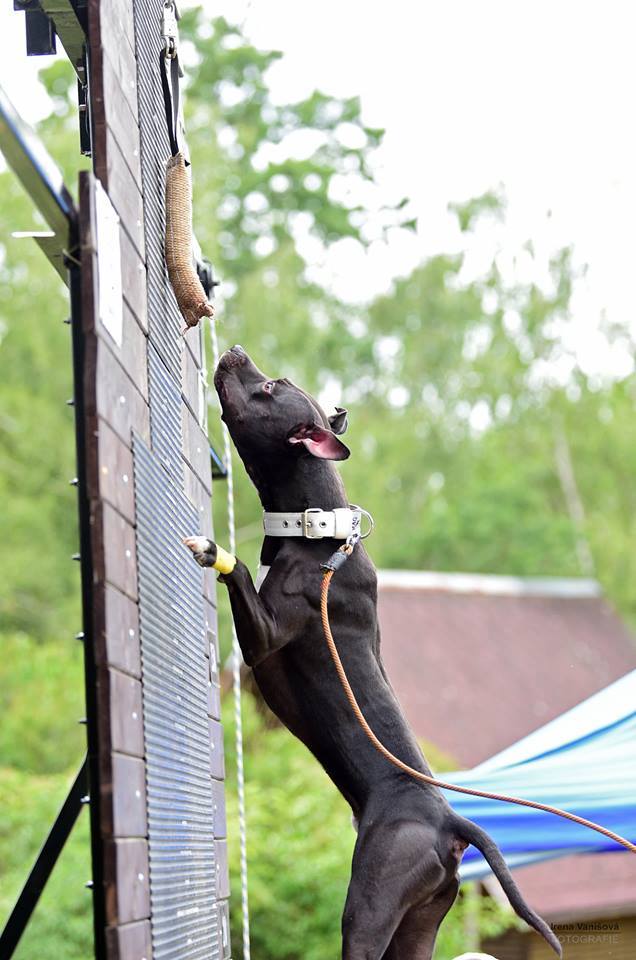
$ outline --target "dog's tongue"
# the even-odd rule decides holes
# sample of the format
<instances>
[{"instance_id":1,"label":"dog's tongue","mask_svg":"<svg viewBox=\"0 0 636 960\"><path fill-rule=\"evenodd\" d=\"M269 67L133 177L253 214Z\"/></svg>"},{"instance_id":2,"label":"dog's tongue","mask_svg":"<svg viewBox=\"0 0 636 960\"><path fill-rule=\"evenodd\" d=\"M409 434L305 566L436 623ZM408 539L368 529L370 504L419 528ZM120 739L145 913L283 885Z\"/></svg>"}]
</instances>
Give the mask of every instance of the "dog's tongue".
<instances>
[{"instance_id":1,"label":"dog's tongue","mask_svg":"<svg viewBox=\"0 0 636 960\"><path fill-rule=\"evenodd\" d=\"M332 460L345 460L349 453L347 449L332 432L320 427L313 427L302 431L289 439L290 444L303 443L309 452L315 457Z\"/></svg>"}]
</instances>

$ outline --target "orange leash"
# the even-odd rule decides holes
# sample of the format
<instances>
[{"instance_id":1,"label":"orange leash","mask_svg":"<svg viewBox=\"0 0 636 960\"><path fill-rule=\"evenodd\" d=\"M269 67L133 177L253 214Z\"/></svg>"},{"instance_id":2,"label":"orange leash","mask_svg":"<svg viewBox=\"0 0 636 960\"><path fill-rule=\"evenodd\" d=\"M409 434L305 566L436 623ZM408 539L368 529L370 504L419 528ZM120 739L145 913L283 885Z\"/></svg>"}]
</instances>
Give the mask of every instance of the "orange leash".
<instances>
[{"instance_id":1,"label":"orange leash","mask_svg":"<svg viewBox=\"0 0 636 960\"><path fill-rule=\"evenodd\" d=\"M636 854L636 845L612 831L586 819L564 810L538 802L459 786L442 781L425 774L406 764L389 751L376 736L366 721L350 685L343 666L331 631L328 612L328 596L329 588L335 569L325 569L322 582L321 595L321 616L325 639L338 674L341 684L358 722L377 751L396 767L419 781L444 789L483 798L512 803L539 810L559 816L594 830L621 845ZM347 556L352 552L352 547L348 546L339 549Z\"/></svg>"}]
</instances>

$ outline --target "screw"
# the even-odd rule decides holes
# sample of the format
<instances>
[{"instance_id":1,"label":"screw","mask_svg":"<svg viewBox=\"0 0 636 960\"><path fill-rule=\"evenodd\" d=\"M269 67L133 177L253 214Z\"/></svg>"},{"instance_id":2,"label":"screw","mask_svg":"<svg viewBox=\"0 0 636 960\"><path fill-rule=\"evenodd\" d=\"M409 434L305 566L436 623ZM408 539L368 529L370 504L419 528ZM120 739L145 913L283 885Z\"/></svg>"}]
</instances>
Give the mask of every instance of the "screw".
<instances>
[{"instance_id":1,"label":"screw","mask_svg":"<svg viewBox=\"0 0 636 960\"><path fill-rule=\"evenodd\" d=\"M73 555L72 553L71 559L75 561L80 561L81 559L81 555L78 553L74 553Z\"/></svg>"},{"instance_id":2,"label":"screw","mask_svg":"<svg viewBox=\"0 0 636 960\"><path fill-rule=\"evenodd\" d=\"M66 405L71 407L75 405L75 403L74 398L71 398L66 401Z\"/></svg>"},{"instance_id":3,"label":"screw","mask_svg":"<svg viewBox=\"0 0 636 960\"><path fill-rule=\"evenodd\" d=\"M89 804L90 802L90 797L89 795L85 795L80 799L81 804Z\"/></svg>"},{"instance_id":4,"label":"screw","mask_svg":"<svg viewBox=\"0 0 636 960\"><path fill-rule=\"evenodd\" d=\"M85 888L88 889L93 889L94 885L94 884L92 880L88 880L84 885Z\"/></svg>"},{"instance_id":5,"label":"screw","mask_svg":"<svg viewBox=\"0 0 636 960\"><path fill-rule=\"evenodd\" d=\"M80 631L75 634L75 639L79 641L83 641L85 639L85 635L84 631Z\"/></svg>"},{"instance_id":6,"label":"screw","mask_svg":"<svg viewBox=\"0 0 636 960\"><path fill-rule=\"evenodd\" d=\"M86 725L87 723L87 718L85 717L83 718L78 719L78 724L82 725Z\"/></svg>"},{"instance_id":7,"label":"screw","mask_svg":"<svg viewBox=\"0 0 636 960\"><path fill-rule=\"evenodd\" d=\"M76 476L69 481L69 485L73 486L77 486L78 484L78 479Z\"/></svg>"},{"instance_id":8,"label":"screw","mask_svg":"<svg viewBox=\"0 0 636 960\"><path fill-rule=\"evenodd\" d=\"M71 322L71 317L67 317L67 318L63 320L64 324L70 325L72 321Z\"/></svg>"}]
</instances>

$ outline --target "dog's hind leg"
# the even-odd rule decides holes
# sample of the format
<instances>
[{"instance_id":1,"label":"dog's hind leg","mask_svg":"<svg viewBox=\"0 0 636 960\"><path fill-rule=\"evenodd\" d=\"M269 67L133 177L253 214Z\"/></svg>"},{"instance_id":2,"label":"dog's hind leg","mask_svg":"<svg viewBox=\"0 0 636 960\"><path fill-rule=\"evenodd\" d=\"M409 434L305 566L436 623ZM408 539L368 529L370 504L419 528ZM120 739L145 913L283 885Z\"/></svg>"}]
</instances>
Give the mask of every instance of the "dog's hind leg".
<instances>
[{"instance_id":1,"label":"dog's hind leg","mask_svg":"<svg viewBox=\"0 0 636 960\"><path fill-rule=\"evenodd\" d=\"M390 944L381 960L431 960L439 926L453 904L457 894L459 883L458 879L452 879L446 887L429 901L418 904L407 911L394 934Z\"/></svg>"},{"instance_id":2,"label":"dog's hind leg","mask_svg":"<svg viewBox=\"0 0 636 960\"><path fill-rule=\"evenodd\" d=\"M414 905L435 899L440 887L448 888L447 873L434 847L434 833L428 826L414 821L405 820L362 827L353 857L352 874L343 917L343 960L381 960L386 956L396 960L426 960L430 957L437 927L452 903L456 892L456 885L445 909L433 909L438 920L429 924L433 933L425 936L428 951L389 953L395 936Z\"/></svg>"}]
</instances>

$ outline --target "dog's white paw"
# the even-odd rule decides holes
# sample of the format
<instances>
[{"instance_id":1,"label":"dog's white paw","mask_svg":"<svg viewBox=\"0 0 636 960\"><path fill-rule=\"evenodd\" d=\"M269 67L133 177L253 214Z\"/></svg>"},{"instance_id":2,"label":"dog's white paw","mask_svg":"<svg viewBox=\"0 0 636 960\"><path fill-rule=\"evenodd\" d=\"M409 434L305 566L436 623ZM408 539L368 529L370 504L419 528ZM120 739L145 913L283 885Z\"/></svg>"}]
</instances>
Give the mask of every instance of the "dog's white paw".
<instances>
[{"instance_id":1,"label":"dog's white paw","mask_svg":"<svg viewBox=\"0 0 636 960\"><path fill-rule=\"evenodd\" d=\"M201 536L191 536L183 539L183 543L195 554L212 552L211 551L214 546L213 542L208 538Z\"/></svg>"}]
</instances>

